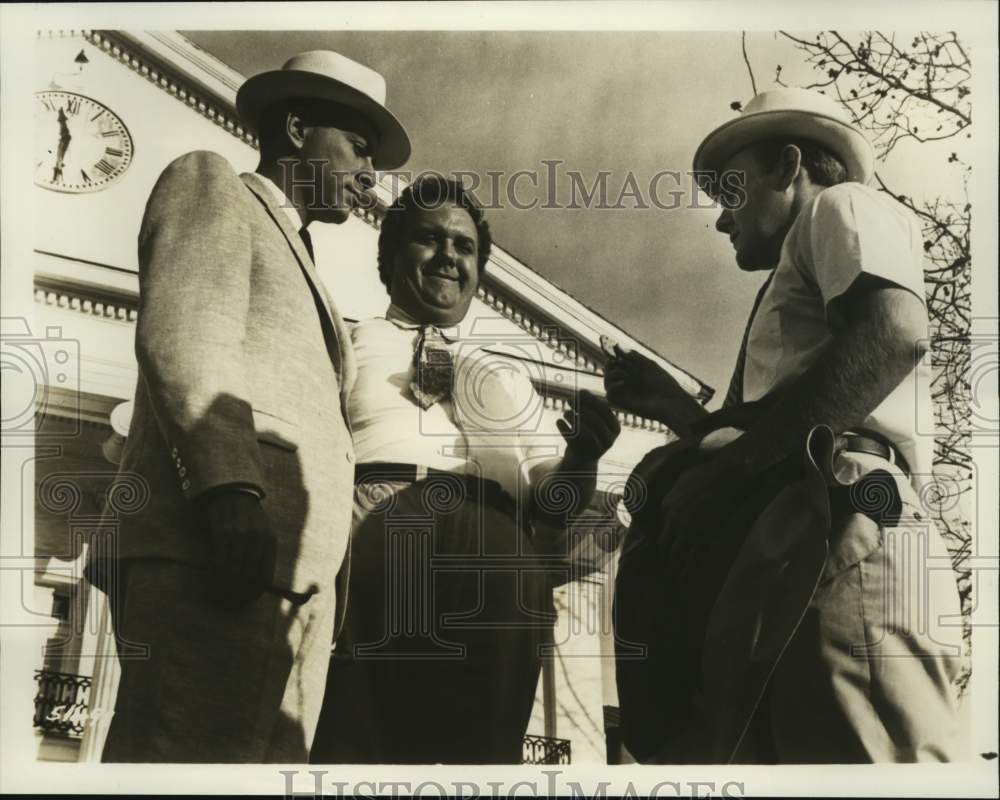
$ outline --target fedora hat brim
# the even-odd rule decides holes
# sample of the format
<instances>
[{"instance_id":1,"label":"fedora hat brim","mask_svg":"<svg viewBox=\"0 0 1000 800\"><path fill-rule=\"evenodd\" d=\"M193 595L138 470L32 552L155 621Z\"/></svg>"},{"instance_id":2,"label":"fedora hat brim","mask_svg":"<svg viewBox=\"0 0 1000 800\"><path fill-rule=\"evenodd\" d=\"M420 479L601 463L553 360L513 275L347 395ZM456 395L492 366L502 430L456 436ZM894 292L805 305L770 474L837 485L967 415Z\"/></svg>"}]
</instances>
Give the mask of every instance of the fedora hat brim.
<instances>
[{"instance_id":1,"label":"fedora hat brim","mask_svg":"<svg viewBox=\"0 0 1000 800\"><path fill-rule=\"evenodd\" d=\"M847 180L865 183L869 181L874 170L874 150L865 136L848 124L833 117L809 111L782 109L756 113L731 120L712 131L701 143L694 157L693 166L698 183L708 194L713 194L716 179L728 160L739 151L757 142L773 138L793 138L808 139L826 147L841 160L847 171Z\"/></svg>"},{"instance_id":2,"label":"fedora hat brim","mask_svg":"<svg viewBox=\"0 0 1000 800\"><path fill-rule=\"evenodd\" d=\"M368 95L336 79L309 71L291 70L276 70L252 76L239 89L236 100L237 113L251 132L257 134L261 115L267 107L278 101L295 98L323 100L337 103L355 110L375 128L378 138L372 165L378 170L390 170L402 166L409 159L411 148L409 137L399 120L386 108Z\"/></svg>"}]
</instances>

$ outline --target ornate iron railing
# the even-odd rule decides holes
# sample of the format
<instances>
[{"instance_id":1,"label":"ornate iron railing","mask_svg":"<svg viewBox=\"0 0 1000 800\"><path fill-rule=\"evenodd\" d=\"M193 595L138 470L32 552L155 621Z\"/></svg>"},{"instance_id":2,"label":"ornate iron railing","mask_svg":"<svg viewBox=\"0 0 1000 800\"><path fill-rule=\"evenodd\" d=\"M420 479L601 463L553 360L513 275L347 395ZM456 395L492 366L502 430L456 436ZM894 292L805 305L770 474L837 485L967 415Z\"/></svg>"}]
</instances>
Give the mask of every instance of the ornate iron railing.
<instances>
[{"instance_id":1,"label":"ornate iron railing","mask_svg":"<svg viewBox=\"0 0 1000 800\"><path fill-rule=\"evenodd\" d=\"M45 670L37 670L34 675L39 687L35 699L34 726L46 732L77 738L82 735L88 714L89 696L92 683L92 677Z\"/></svg>"},{"instance_id":2,"label":"ornate iron railing","mask_svg":"<svg viewBox=\"0 0 1000 800\"><path fill-rule=\"evenodd\" d=\"M571 764L571 744L570 740L534 735L525 735L523 743L523 764Z\"/></svg>"}]
</instances>

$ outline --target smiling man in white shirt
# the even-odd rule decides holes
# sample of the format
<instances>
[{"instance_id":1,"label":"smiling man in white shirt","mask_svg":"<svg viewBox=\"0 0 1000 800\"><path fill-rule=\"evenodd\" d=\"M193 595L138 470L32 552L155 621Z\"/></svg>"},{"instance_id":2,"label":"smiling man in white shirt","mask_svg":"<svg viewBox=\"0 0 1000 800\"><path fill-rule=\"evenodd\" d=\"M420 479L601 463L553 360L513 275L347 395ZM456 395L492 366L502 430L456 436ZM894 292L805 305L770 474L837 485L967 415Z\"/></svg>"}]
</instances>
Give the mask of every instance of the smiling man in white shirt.
<instances>
[{"instance_id":1,"label":"smiling man in white shirt","mask_svg":"<svg viewBox=\"0 0 1000 800\"><path fill-rule=\"evenodd\" d=\"M540 669L540 648L554 620L550 587L561 579L543 559L565 547L566 521L586 507L594 493L598 461L619 434L618 420L604 401L588 394L549 431L541 425L541 401L526 375L470 344L463 324L488 259L491 243L489 228L474 200L455 182L428 176L406 189L386 214L379 240L379 269L392 301L385 317L360 322L351 332L359 372L350 402L357 465L349 614L337 645L313 755L313 763L519 763Z\"/></svg>"}]
</instances>

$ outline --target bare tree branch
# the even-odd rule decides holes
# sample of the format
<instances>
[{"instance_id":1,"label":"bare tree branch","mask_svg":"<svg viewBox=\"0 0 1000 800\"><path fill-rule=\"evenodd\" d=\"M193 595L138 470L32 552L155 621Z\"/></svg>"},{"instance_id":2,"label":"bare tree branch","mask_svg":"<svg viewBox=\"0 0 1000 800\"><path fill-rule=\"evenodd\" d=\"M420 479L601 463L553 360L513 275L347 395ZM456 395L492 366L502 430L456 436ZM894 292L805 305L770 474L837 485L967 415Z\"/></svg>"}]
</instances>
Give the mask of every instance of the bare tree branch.
<instances>
[{"instance_id":1,"label":"bare tree branch","mask_svg":"<svg viewBox=\"0 0 1000 800\"><path fill-rule=\"evenodd\" d=\"M744 61L747 67L751 83L754 97L758 94L753 72L748 56L746 46L746 31L742 31L741 36L742 52Z\"/></svg>"}]
</instances>

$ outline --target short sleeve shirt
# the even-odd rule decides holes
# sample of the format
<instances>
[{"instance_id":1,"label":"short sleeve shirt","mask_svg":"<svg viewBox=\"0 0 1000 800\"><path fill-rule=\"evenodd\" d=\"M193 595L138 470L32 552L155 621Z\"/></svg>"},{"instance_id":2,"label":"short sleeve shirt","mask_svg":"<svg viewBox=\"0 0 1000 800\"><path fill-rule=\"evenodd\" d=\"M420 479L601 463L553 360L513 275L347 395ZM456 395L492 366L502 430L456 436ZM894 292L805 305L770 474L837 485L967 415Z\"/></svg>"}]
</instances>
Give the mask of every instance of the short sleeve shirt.
<instances>
[{"instance_id":1,"label":"short sleeve shirt","mask_svg":"<svg viewBox=\"0 0 1000 800\"><path fill-rule=\"evenodd\" d=\"M862 273L880 278L908 290L925 303L923 272L923 242L919 221L905 208L882 192L850 181L823 190L803 208L787 234L773 278L760 303L749 332L743 382L745 401L757 400L802 375L831 342L831 302L842 295ZM933 417L931 404L929 366L924 358L873 412L862 425L887 437L899 447L917 478L930 472L933 449Z\"/></svg>"}]
</instances>

